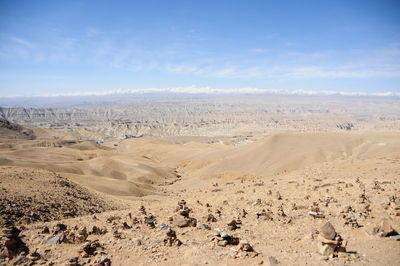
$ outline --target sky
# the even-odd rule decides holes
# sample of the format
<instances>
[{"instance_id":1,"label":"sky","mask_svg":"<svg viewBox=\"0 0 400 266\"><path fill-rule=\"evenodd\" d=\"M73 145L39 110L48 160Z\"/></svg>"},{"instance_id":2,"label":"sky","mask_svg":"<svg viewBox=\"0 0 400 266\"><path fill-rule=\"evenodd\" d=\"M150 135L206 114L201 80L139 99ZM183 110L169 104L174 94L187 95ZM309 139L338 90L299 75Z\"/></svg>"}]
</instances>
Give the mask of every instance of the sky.
<instances>
[{"instance_id":1,"label":"sky","mask_svg":"<svg viewBox=\"0 0 400 266\"><path fill-rule=\"evenodd\" d=\"M211 90L223 90L243 92L253 90L322 91L363 92L367 93L400 92L400 1L378 0L318 0L234 1L189 1L133 1L76 1L42 0L38 1L0 0L0 97L69 94L73 95L131 90L162 89L168 88L176 91Z\"/></svg>"}]
</instances>

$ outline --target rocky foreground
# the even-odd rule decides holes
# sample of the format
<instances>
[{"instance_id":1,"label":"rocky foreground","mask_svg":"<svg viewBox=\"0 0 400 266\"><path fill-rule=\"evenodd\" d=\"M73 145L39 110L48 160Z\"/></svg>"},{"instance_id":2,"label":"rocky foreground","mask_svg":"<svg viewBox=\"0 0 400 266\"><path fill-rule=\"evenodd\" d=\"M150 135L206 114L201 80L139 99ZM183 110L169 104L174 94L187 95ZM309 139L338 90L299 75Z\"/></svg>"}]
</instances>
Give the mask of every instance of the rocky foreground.
<instances>
[{"instance_id":1,"label":"rocky foreground","mask_svg":"<svg viewBox=\"0 0 400 266\"><path fill-rule=\"evenodd\" d=\"M44 170L9 166L0 166L0 226L27 224L41 221L44 222L93 214L115 209L117 208L90 192L86 189L74 183L58 174Z\"/></svg>"},{"instance_id":2,"label":"rocky foreground","mask_svg":"<svg viewBox=\"0 0 400 266\"><path fill-rule=\"evenodd\" d=\"M126 209L57 221L4 226L2 230L1 251L1 262L7 265L179 265L244 265L278 265L397 265L400 258L400 237L398 233L400 228L400 200L398 180L399 159L382 159L327 163L320 166L314 166L282 175L274 175L268 179L248 178L229 180L198 180L196 187L186 173L174 184L159 187L159 192L167 196L144 197L141 201L127 202Z\"/></svg>"}]
</instances>

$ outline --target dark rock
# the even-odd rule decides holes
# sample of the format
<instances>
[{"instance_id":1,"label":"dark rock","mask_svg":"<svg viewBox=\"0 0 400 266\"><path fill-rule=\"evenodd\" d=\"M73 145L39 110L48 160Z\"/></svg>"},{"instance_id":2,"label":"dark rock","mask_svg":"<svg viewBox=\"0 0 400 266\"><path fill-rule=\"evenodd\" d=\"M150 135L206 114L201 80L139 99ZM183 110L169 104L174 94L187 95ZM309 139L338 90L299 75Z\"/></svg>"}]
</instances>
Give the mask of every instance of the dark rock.
<instances>
[{"instance_id":1,"label":"dark rock","mask_svg":"<svg viewBox=\"0 0 400 266\"><path fill-rule=\"evenodd\" d=\"M252 246L247 242L245 241L241 241L239 245L239 250L241 251L250 252L254 252L254 250Z\"/></svg>"},{"instance_id":2,"label":"dark rock","mask_svg":"<svg viewBox=\"0 0 400 266\"><path fill-rule=\"evenodd\" d=\"M50 232L49 228L46 226L45 225L42 229L41 233L44 234L49 234Z\"/></svg>"},{"instance_id":3,"label":"dark rock","mask_svg":"<svg viewBox=\"0 0 400 266\"><path fill-rule=\"evenodd\" d=\"M146 225L152 228L156 228L155 227L156 218L152 215L151 214L147 216L144 221Z\"/></svg>"},{"instance_id":4,"label":"dark rock","mask_svg":"<svg viewBox=\"0 0 400 266\"><path fill-rule=\"evenodd\" d=\"M334 227L333 226L330 222L327 222L321 229L321 233L324 238L330 240L336 239L335 238L336 236L336 232Z\"/></svg>"},{"instance_id":5,"label":"dark rock","mask_svg":"<svg viewBox=\"0 0 400 266\"><path fill-rule=\"evenodd\" d=\"M59 232L67 230L67 226L63 224L60 223L56 225L53 228L53 232L54 234L58 234Z\"/></svg>"},{"instance_id":6,"label":"dark rock","mask_svg":"<svg viewBox=\"0 0 400 266\"><path fill-rule=\"evenodd\" d=\"M227 229L228 227L228 230L235 231L233 230L240 229L239 225L241 224L241 221L233 220L226 225L228 225Z\"/></svg>"},{"instance_id":7,"label":"dark rock","mask_svg":"<svg viewBox=\"0 0 400 266\"><path fill-rule=\"evenodd\" d=\"M107 228L103 227L105 228L100 228L96 226L93 226L91 232L90 230L89 234L100 235L102 235L106 233L107 233Z\"/></svg>"},{"instance_id":8,"label":"dark rock","mask_svg":"<svg viewBox=\"0 0 400 266\"><path fill-rule=\"evenodd\" d=\"M213 214L208 214L207 219L208 222L217 222L217 220Z\"/></svg>"}]
</instances>

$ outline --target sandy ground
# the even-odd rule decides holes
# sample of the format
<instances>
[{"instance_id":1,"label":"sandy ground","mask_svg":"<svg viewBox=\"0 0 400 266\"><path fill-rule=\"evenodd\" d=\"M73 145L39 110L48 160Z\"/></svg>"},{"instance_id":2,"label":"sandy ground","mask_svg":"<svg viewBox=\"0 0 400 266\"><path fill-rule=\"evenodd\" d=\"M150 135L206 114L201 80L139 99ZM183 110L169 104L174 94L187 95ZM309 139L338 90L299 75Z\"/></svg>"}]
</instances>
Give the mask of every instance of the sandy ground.
<instances>
[{"instance_id":1,"label":"sandy ground","mask_svg":"<svg viewBox=\"0 0 400 266\"><path fill-rule=\"evenodd\" d=\"M23 232L10 234L10 227L3 227L2 247L5 264L11 264L18 260L23 266L32 263L50 265L77 265L81 264L120 265L276 265L397 265L400 258L400 242L395 240L396 231L400 231L400 135L396 133L288 133L269 136L253 143L240 146L213 144L188 138L134 139L112 142L100 145L89 142L68 143L55 141L31 140L2 140L0 154L2 177L13 173L20 179L30 175L18 174L21 169L42 169L48 173L55 172L110 204L119 205L119 210L70 219L16 225ZM6 243L12 240L16 243L14 247L18 254L4 253ZM329 231L324 226L328 221L334 226L333 237L328 239ZM23 193L25 189L16 187L10 193ZM23 248L21 241L29 248L29 253Z\"/></svg>"}]
</instances>

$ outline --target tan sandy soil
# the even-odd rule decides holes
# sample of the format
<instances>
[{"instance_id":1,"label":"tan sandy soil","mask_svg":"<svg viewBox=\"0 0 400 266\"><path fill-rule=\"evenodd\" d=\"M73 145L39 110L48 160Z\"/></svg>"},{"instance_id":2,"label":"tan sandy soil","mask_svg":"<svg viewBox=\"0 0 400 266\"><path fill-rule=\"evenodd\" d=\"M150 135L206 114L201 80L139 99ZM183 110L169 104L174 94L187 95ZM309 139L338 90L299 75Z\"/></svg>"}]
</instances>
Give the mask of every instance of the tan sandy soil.
<instances>
[{"instance_id":1,"label":"tan sandy soil","mask_svg":"<svg viewBox=\"0 0 400 266\"><path fill-rule=\"evenodd\" d=\"M42 140L3 141L0 152L1 164L14 167L3 167L6 176L26 168L53 171L96 193L109 203L123 204L120 210L58 221L26 224L20 234L30 251L30 256L15 256L6 264L12 264L16 259L28 265L32 261L49 265L107 264L106 257L115 265L273 265L274 259L281 265L397 265L400 258L400 242L390 237L383 237L388 229L390 234L400 230L400 135L393 133L357 133L289 133L270 136L247 145L235 146L220 144L209 144L203 140L171 138L161 139L134 139L112 142L100 145L89 142L67 143L54 147L36 145ZM319 254L321 242L327 241L321 228L328 220L334 227L338 243L332 256ZM81 249L85 241L98 239L99 246L89 254ZM105 234L86 234L94 226L107 229ZM180 215L188 211L185 207L190 208L189 217L197 220L196 226L186 226L191 220ZM240 238L237 246L232 239L215 236L217 232L225 232L232 237ZM57 223L67 224L67 231L55 232ZM227 226L234 219L241 227L233 231ZM161 230L169 226L176 232L176 240L171 231ZM25 188L19 190L17 185L12 193L24 193ZM55 235L61 237L58 244L52 244ZM382 219L387 219L382 228L372 229L381 224ZM180 200L185 200L180 209L176 209ZM56 195L62 192L49 188ZM244 243L249 244L255 251L250 250ZM97 246L96 241L86 245Z\"/></svg>"}]
</instances>

